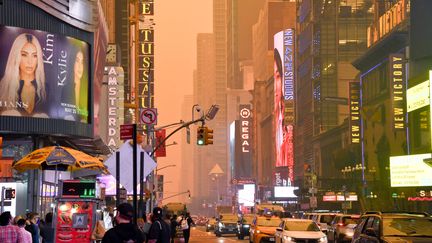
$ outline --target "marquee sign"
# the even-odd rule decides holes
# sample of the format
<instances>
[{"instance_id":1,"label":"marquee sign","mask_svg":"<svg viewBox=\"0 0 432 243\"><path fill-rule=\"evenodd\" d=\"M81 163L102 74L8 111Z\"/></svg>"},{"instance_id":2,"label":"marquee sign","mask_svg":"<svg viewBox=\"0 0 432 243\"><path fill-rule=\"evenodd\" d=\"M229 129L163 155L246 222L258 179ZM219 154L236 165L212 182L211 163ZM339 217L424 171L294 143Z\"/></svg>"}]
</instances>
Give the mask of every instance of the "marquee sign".
<instances>
[{"instance_id":1,"label":"marquee sign","mask_svg":"<svg viewBox=\"0 0 432 243\"><path fill-rule=\"evenodd\" d=\"M403 54L391 54L389 57L390 77L391 86L391 93L393 121L393 130L405 130L405 120L406 106L405 108L406 98L405 91L406 89L405 84L406 82L405 59Z\"/></svg>"},{"instance_id":2,"label":"marquee sign","mask_svg":"<svg viewBox=\"0 0 432 243\"><path fill-rule=\"evenodd\" d=\"M359 144L360 142L360 90L360 86L359 82L350 82L349 85L349 112L350 116L349 121L350 136L350 140L352 144Z\"/></svg>"}]
</instances>

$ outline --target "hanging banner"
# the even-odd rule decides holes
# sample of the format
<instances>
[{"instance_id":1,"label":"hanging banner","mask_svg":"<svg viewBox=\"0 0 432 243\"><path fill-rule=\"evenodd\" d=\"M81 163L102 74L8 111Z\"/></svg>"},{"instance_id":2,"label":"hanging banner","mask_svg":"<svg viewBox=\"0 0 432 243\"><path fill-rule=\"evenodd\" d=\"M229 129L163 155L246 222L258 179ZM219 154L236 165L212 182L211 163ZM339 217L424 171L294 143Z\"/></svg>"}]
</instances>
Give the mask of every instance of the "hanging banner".
<instances>
[{"instance_id":1,"label":"hanging banner","mask_svg":"<svg viewBox=\"0 0 432 243\"><path fill-rule=\"evenodd\" d=\"M166 136L166 131L167 130L164 129L156 131L156 146L159 146L165 138ZM157 157L166 157L166 146L164 141L163 144L156 150L155 155Z\"/></svg>"},{"instance_id":2,"label":"hanging banner","mask_svg":"<svg viewBox=\"0 0 432 243\"><path fill-rule=\"evenodd\" d=\"M393 118L392 118L394 130L405 130L406 108L406 88L405 86L406 82L406 78L405 61L404 54L391 54L389 57L390 78L391 86L390 84L391 90L392 112Z\"/></svg>"}]
</instances>

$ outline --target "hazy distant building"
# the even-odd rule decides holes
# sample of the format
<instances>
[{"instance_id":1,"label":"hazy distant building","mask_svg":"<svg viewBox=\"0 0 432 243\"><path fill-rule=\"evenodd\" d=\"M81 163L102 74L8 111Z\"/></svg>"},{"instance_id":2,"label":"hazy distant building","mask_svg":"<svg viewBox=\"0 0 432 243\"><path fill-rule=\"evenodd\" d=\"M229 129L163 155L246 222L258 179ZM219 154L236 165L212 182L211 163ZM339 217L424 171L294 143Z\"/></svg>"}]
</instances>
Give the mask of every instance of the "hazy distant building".
<instances>
[{"instance_id":1,"label":"hazy distant building","mask_svg":"<svg viewBox=\"0 0 432 243\"><path fill-rule=\"evenodd\" d=\"M182 201L194 203L193 202L194 199L200 196L197 192L197 188L198 184L194 178L197 178L196 173L197 167L195 162L193 153L195 146L195 138L191 134L195 134L193 130L194 126L190 126L191 130L190 137L190 143L187 143L187 133L186 129L182 129L181 142L180 140L181 148L181 162L180 174L188 176L181 176L181 182L178 186L178 191L182 192L190 190L192 202L188 200L188 195L182 195ZM194 104L193 95L185 95L181 105L182 109L181 116L182 120L187 121L191 120L191 108ZM192 209L188 206L189 210L194 211L196 210Z\"/></svg>"},{"instance_id":2,"label":"hazy distant building","mask_svg":"<svg viewBox=\"0 0 432 243\"><path fill-rule=\"evenodd\" d=\"M214 182L211 179L208 174L217 162L221 166L225 165L216 159L216 154L222 153L226 153L225 146L221 141L225 141L220 126L215 122L221 114L221 109L213 121L206 122L206 126L214 130L214 145L200 146L196 145L196 131L197 127L202 125L201 122L191 127L191 144L193 147L194 180L200 182L195 184L195 191L193 201L194 206L217 202ZM194 73L193 90L193 105L198 104L200 109L199 111L195 108L189 107L189 114L193 113L195 119L202 115L213 104L217 104L217 93L215 77L215 45L214 34L210 33L199 33L197 36L197 68Z\"/></svg>"}]
</instances>

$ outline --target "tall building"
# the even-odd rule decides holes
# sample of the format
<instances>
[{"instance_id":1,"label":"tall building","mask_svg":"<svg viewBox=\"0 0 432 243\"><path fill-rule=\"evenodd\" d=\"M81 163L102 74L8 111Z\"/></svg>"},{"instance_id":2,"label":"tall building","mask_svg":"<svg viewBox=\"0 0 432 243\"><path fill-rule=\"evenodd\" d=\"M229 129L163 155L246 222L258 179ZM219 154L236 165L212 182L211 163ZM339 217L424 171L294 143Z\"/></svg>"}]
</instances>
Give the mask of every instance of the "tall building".
<instances>
[{"instance_id":1,"label":"tall building","mask_svg":"<svg viewBox=\"0 0 432 243\"><path fill-rule=\"evenodd\" d=\"M321 155L329 152L328 148L324 149L320 144L320 140L316 139L320 134L337 127L348 117L348 82L354 80L358 72L350 63L366 50L366 29L372 19L371 0L344 1L318 1L306 0L297 1L298 5L297 54L297 76L296 85L297 101L295 144L295 155L297 180L303 178L304 168L310 165L313 172L322 177L330 176L332 171L324 167Z\"/></svg>"},{"instance_id":2,"label":"tall building","mask_svg":"<svg viewBox=\"0 0 432 243\"><path fill-rule=\"evenodd\" d=\"M197 68L194 73L193 92L193 104L199 105L199 107L194 106L191 110L192 106L187 108L192 114L194 119L196 119L204 114L205 110L213 104L217 104L217 99L216 95L221 91L216 89L215 73L215 43L214 34L210 33L199 33L197 36ZM208 174L216 163L223 164L214 158L216 154L225 152L225 144L221 145L221 141L225 141L220 136L220 125L215 121L219 116L220 110L215 119L206 123L206 126L214 130L214 145L200 146L196 145L196 127L203 125L199 123L195 126L191 126L191 146L193 146L193 152L194 176L195 180L200 182L195 185L195 191L193 195L197 195L193 199L193 204L196 208L201 205L216 202L214 181L212 181Z\"/></svg>"},{"instance_id":3,"label":"tall building","mask_svg":"<svg viewBox=\"0 0 432 243\"><path fill-rule=\"evenodd\" d=\"M229 6L227 0L213 0L213 25L215 62L215 94L213 104L219 105L219 111L211 124L213 124L214 136L214 143L211 148L213 152L212 156L213 163L218 163L224 172L227 171L228 162L227 147L228 136L227 115L227 98L226 93L227 89L228 65L227 61L228 49L228 42L227 38L228 32L228 19ZM222 182L221 193L225 193L228 186L229 180L226 173L225 173L218 180L218 184Z\"/></svg>"}]
</instances>

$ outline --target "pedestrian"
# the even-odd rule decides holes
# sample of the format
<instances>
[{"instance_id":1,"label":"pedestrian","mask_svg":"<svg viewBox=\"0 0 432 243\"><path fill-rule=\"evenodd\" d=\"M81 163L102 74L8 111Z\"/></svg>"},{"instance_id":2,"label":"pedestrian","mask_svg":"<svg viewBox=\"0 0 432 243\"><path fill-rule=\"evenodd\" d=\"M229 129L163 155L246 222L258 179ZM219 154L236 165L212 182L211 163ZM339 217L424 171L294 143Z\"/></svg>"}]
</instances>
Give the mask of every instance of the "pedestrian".
<instances>
[{"instance_id":1,"label":"pedestrian","mask_svg":"<svg viewBox=\"0 0 432 243\"><path fill-rule=\"evenodd\" d=\"M170 223L171 233L171 243L175 243L174 242L176 236L178 223L177 220L177 215L174 214L171 219Z\"/></svg>"},{"instance_id":2,"label":"pedestrian","mask_svg":"<svg viewBox=\"0 0 432 243\"><path fill-rule=\"evenodd\" d=\"M189 241L190 235L190 229L193 224L194 226L194 223L191 217L190 216L189 212L186 212L180 222L180 225L183 231L184 241L186 243L190 242Z\"/></svg>"},{"instance_id":3,"label":"pedestrian","mask_svg":"<svg viewBox=\"0 0 432 243\"><path fill-rule=\"evenodd\" d=\"M3 212L0 216L0 242L3 243L24 243L22 236L18 227L11 224L12 222L12 217L9 211L5 211L7 212Z\"/></svg>"},{"instance_id":4,"label":"pedestrian","mask_svg":"<svg viewBox=\"0 0 432 243\"><path fill-rule=\"evenodd\" d=\"M115 220L116 224L115 226L106 232L102 240L102 243L115 243L124 242L143 243L144 241L143 237L138 227L131 222L133 218L133 207L128 203L121 203L117 208L117 213L114 220Z\"/></svg>"},{"instance_id":5,"label":"pedestrian","mask_svg":"<svg viewBox=\"0 0 432 243\"><path fill-rule=\"evenodd\" d=\"M52 224L53 217L53 213L51 212L50 212L45 215L45 223L40 225L40 235L42 238L42 243L53 243L54 241L54 228Z\"/></svg>"},{"instance_id":6,"label":"pedestrian","mask_svg":"<svg viewBox=\"0 0 432 243\"><path fill-rule=\"evenodd\" d=\"M25 228L26 224L26 220L22 218L17 221L17 226L19 227L19 231L21 235L22 241L25 242L32 242L32 237L31 233L26 230Z\"/></svg>"},{"instance_id":7,"label":"pedestrian","mask_svg":"<svg viewBox=\"0 0 432 243\"><path fill-rule=\"evenodd\" d=\"M27 224L25 228L25 229L31 233L32 237L32 242L35 243L40 243L39 240L39 228L38 226L40 218L38 213L34 212L28 214Z\"/></svg>"},{"instance_id":8,"label":"pedestrian","mask_svg":"<svg viewBox=\"0 0 432 243\"><path fill-rule=\"evenodd\" d=\"M148 237L148 243L170 243L170 233L169 226L162 218L162 209L159 207L155 207L153 210L152 225L151 225Z\"/></svg>"}]
</instances>

